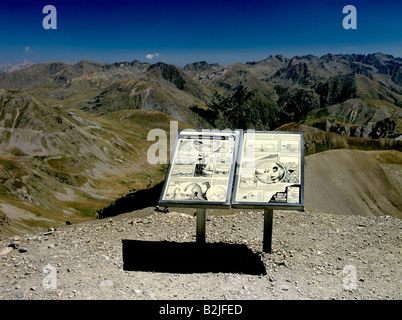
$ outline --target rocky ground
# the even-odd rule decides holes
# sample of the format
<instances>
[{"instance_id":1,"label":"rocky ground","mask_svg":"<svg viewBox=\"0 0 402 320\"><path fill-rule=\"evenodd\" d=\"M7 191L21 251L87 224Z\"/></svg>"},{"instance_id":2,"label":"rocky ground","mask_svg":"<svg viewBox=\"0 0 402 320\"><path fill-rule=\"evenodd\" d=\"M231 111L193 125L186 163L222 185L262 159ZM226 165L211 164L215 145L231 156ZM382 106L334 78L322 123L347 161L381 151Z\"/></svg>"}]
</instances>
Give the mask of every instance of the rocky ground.
<instances>
[{"instance_id":1,"label":"rocky ground","mask_svg":"<svg viewBox=\"0 0 402 320\"><path fill-rule=\"evenodd\" d=\"M402 298L401 240L402 236L402 220L388 216L380 217L348 216L333 215L313 212L274 211L272 254L262 253L263 212L237 211L233 214L210 213L206 222L207 250L211 250L210 260L207 252L200 264L192 264L187 246L194 250L196 219L189 211L178 210L166 214L149 209L139 212L127 213L113 218L65 226L38 233L12 237L0 241L0 300L34 300L126 299L143 300L159 299L190 300L212 299L216 300L231 299L246 300L271 299L323 299L398 300ZM140 240L145 246L140 250L135 240Z\"/></svg>"}]
</instances>

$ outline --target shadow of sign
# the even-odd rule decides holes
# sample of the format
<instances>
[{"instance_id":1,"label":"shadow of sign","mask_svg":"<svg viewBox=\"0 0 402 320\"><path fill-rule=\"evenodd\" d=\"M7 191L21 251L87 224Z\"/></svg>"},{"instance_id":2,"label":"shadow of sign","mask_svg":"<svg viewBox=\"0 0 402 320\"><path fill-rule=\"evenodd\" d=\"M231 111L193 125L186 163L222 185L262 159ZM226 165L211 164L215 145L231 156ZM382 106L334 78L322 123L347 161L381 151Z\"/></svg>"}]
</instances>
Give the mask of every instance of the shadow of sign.
<instances>
[{"instance_id":1,"label":"shadow of sign","mask_svg":"<svg viewBox=\"0 0 402 320\"><path fill-rule=\"evenodd\" d=\"M98 210L98 214L100 219L115 216L119 214L142 209L148 207L154 207L158 204L158 200L163 186L164 180L162 182L150 188L131 192L122 197L118 199L108 206L102 209Z\"/></svg>"},{"instance_id":2,"label":"shadow of sign","mask_svg":"<svg viewBox=\"0 0 402 320\"><path fill-rule=\"evenodd\" d=\"M122 239L123 257L123 269L129 271L144 271L157 272L180 273L207 273L209 272L236 273L256 275L266 275L266 270L259 256L243 244L210 243L202 244L193 242L189 243L181 243L164 241L160 242L133 240Z\"/></svg>"}]
</instances>

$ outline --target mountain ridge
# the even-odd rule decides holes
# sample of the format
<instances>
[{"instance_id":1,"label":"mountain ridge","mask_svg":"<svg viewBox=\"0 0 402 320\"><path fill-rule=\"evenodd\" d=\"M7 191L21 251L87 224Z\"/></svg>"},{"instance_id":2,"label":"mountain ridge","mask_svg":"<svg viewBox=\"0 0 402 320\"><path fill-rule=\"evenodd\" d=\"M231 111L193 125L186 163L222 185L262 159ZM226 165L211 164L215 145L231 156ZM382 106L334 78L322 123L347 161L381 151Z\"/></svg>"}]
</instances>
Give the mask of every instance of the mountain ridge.
<instances>
[{"instance_id":1,"label":"mountain ridge","mask_svg":"<svg viewBox=\"0 0 402 320\"><path fill-rule=\"evenodd\" d=\"M329 54L319 57L307 55L290 58L278 55L257 62L239 63L225 66L203 61L191 63L182 68L161 62L152 64L135 60L131 62L100 63L83 60L73 64L59 62L38 64L0 76L0 192L1 212L10 218L7 232L22 232L27 229L96 218L97 210L110 206L113 202L134 190L149 189L163 181L167 164L152 166L147 162L147 150L155 141L148 140L148 133L154 129L164 132L168 139L176 120L179 128L280 130L304 132L306 157L334 149L349 149L367 151L401 151L402 107L400 76L402 59L378 53L370 55L337 55ZM20 217L24 215L31 217L23 222Z\"/></svg>"},{"instance_id":2,"label":"mountain ridge","mask_svg":"<svg viewBox=\"0 0 402 320\"><path fill-rule=\"evenodd\" d=\"M402 59L380 53L366 55L356 54L327 54L320 57L312 55L296 56L288 58L281 55L271 56L261 61L234 64L225 66L204 61L190 63L182 68L161 62L151 64L138 61L103 64L83 60L71 65L60 63L52 63L36 64L28 68L5 74L0 77L0 88L7 89L25 87L34 90L42 86L39 90L43 97L53 96L59 100L68 100L69 97L82 95L81 106L87 111L94 110L93 105L102 104L102 100L125 100L124 95L133 96L136 102L128 108L142 108L159 110L183 121L197 126L203 124L227 126L228 123L216 121L208 118L208 113L201 111L213 108L224 109L225 105L219 107L213 97L221 96L221 100L228 99L241 87L254 94L255 105L267 105L267 109L275 110L278 116L261 118L254 116L246 123L259 129L271 129L287 121L303 121L311 113L344 102L349 99L365 99L388 102L400 108L402 107ZM134 80L141 81L140 86L135 88L136 92L126 92L124 88ZM400 121L398 112L390 116ZM390 136L394 137L401 133L391 132ZM118 81L122 85L116 88ZM364 124L352 123L356 126Z\"/></svg>"}]
</instances>

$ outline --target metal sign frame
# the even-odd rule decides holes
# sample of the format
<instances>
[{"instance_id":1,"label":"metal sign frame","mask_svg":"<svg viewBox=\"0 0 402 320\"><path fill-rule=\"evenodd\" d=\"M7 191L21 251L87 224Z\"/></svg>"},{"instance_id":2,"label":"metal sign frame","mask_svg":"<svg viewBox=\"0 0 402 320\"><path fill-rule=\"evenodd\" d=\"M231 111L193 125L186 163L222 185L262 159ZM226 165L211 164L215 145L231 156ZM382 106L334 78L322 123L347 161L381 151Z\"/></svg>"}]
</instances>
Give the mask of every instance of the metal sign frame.
<instances>
[{"instance_id":1,"label":"metal sign frame","mask_svg":"<svg viewBox=\"0 0 402 320\"><path fill-rule=\"evenodd\" d=\"M210 208L229 208L232 192L233 182L239 143L241 136L242 130L195 130L185 129L178 132L168 168L165 181L159 201L159 205L175 207Z\"/></svg>"},{"instance_id":2,"label":"metal sign frame","mask_svg":"<svg viewBox=\"0 0 402 320\"><path fill-rule=\"evenodd\" d=\"M267 131L256 131L243 133L238 157L232 202L231 203L233 208L267 209L278 210L298 210L300 211L304 209L304 138L303 133L299 132Z\"/></svg>"}]
</instances>

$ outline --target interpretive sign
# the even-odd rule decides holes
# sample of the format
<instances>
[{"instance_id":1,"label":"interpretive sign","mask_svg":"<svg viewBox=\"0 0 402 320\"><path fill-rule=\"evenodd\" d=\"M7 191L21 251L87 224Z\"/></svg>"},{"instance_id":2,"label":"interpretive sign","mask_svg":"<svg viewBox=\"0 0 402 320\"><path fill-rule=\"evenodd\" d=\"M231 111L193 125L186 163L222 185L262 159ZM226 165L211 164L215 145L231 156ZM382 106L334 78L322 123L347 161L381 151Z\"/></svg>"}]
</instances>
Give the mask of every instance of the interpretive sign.
<instances>
[{"instance_id":1,"label":"interpretive sign","mask_svg":"<svg viewBox=\"0 0 402 320\"><path fill-rule=\"evenodd\" d=\"M218 131L202 130L183 130L178 133L166 176L165 183L160 197L159 204L167 206L190 206L196 208L212 208L216 206L230 206L231 196L236 158L241 132L240 130L231 131L229 130Z\"/></svg>"},{"instance_id":2,"label":"interpretive sign","mask_svg":"<svg viewBox=\"0 0 402 320\"><path fill-rule=\"evenodd\" d=\"M239 152L232 203L232 207L236 208L261 208L259 207L274 209L303 209L304 205L304 149L303 134L296 132L260 132L245 132L242 141Z\"/></svg>"}]
</instances>

